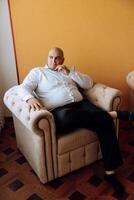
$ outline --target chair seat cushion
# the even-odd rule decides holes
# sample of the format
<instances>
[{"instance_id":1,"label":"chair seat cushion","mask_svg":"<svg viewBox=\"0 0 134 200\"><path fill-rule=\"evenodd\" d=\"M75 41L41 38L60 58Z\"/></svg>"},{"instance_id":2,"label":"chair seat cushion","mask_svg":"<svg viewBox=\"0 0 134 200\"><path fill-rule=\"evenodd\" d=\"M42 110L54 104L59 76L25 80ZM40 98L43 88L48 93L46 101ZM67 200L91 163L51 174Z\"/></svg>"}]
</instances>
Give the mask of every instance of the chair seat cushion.
<instances>
[{"instance_id":1,"label":"chair seat cushion","mask_svg":"<svg viewBox=\"0 0 134 200\"><path fill-rule=\"evenodd\" d=\"M97 141L98 139L96 135L97 134L92 131L85 129L78 129L78 130L71 132L67 134L57 134L58 149L58 153L59 155L73 150L86 145Z\"/></svg>"}]
</instances>

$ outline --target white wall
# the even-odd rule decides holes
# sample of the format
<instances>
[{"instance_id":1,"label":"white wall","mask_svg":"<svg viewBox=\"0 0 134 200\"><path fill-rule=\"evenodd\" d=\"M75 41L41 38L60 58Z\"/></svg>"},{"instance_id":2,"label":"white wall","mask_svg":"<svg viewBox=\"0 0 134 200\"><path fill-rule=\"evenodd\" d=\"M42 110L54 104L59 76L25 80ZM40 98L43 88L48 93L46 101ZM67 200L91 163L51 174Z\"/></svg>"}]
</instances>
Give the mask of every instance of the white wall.
<instances>
[{"instance_id":1,"label":"white wall","mask_svg":"<svg viewBox=\"0 0 134 200\"><path fill-rule=\"evenodd\" d=\"M2 100L4 95L5 91L14 85L17 85L17 77L15 60L14 53L12 37L10 22L8 6L8 0L0 0L0 100ZM5 108L4 104L2 102L2 109L4 113L4 116L9 116L11 115L9 111Z\"/></svg>"}]
</instances>

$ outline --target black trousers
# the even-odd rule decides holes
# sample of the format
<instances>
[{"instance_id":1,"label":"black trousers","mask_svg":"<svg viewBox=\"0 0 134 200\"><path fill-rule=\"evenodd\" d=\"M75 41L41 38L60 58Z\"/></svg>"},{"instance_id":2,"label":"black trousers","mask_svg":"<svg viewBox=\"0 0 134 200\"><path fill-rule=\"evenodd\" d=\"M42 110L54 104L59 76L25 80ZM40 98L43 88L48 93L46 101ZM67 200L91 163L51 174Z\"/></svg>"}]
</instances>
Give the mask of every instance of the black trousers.
<instances>
[{"instance_id":1,"label":"black trousers","mask_svg":"<svg viewBox=\"0 0 134 200\"><path fill-rule=\"evenodd\" d=\"M93 131L97 134L100 144L103 157L104 164L105 170L110 171L108 170L113 170L120 166L123 163L120 150L119 147L118 141L116 135L115 126L112 117L105 111L97 107L91 103L87 100L82 100L82 101L69 104L66 105L52 110L52 112L54 116L56 124L56 128L58 132L66 134L70 132L79 128L86 128Z\"/></svg>"}]
</instances>

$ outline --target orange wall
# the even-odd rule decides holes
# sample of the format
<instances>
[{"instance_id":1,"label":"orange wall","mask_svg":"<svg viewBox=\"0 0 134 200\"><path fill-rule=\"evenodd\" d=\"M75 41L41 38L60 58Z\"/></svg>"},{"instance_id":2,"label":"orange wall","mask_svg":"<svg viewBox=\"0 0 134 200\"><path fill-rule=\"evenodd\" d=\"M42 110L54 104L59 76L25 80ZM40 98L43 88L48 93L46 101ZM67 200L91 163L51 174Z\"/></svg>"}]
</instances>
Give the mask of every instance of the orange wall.
<instances>
[{"instance_id":1,"label":"orange wall","mask_svg":"<svg viewBox=\"0 0 134 200\"><path fill-rule=\"evenodd\" d=\"M108 0L110 1L102 0L50 0L40 0L36 1L30 0L10 0L11 11L17 57L19 75L20 83L31 68L42 65L48 60L46 58L49 47L58 46L64 49L65 53L66 63L68 65L75 65L80 71L91 75L96 82L101 82L120 89L124 92L124 105L127 106L128 88L125 81L125 78L128 72L134 69L134 0Z\"/></svg>"}]
</instances>

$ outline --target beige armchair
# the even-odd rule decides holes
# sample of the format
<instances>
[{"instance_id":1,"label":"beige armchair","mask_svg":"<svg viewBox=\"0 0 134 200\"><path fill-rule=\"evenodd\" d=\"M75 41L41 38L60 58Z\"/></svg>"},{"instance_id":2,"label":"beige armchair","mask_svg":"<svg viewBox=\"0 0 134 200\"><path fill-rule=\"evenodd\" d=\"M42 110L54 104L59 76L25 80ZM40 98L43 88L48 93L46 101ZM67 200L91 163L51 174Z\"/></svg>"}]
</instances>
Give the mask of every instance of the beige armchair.
<instances>
[{"instance_id":1,"label":"beige armchair","mask_svg":"<svg viewBox=\"0 0 134 200\"><path fill-rule=\"evenodd\" d=\"M23 101L20 93L19 86L15 86L7 91L4 97L4 103L9 109L12 113L14 122L17 144L19 149L25 157L37 175L42 183L45 183L82 167L90 164L101 158L101 153L98 140L95 133L89 130L83 129L79 129L66 135L61 135L55 131L55 122L52 113L47 110L43 109L39 111L29 111L27 103ZM119 90L108 87L102 84L95 84L91 89L85 92L86 96L91 102L107 111L113 110L117 110L120 106L122 93ZM118 133L118 121L116 121L115 124Z\"/></svg>"}]
</instances>

